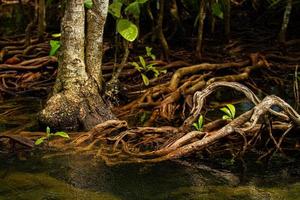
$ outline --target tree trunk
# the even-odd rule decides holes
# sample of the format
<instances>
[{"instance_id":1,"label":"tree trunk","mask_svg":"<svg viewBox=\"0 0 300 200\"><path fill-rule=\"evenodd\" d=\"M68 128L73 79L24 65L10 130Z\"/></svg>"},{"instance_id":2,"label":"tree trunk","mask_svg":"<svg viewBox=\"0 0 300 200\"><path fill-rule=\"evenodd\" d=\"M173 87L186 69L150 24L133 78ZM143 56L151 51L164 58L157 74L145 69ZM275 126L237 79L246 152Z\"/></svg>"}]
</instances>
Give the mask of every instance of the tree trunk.
<instances>
[{"instance_id":1,"label":"tree trunk","mask_svg":"<svg viewBox=\"0 0 300 200\"><path fill-rule=\"evenodd\" d=\"M69 130L80 129L89 130L97 124L101 123L107 120L115 118L108 107L104 102L100 95L102 86L101 77L101 65L103 36L103 32L108 6L108 0L94 0L94 4L92 9L88 10L87 19L87 26L85 24L85 12L83 0L69 0L67 3L64 17L62 21L61 31L62 35L61 40L61 55L59 59L59 65L57 78L51 98L47 101L46 106L40 113L39 118L41 123L60 130ZM85 31L85 27L87 27L87 31ZM87 45L85 46L85 40Z\"/></svg>"}]
</instances>

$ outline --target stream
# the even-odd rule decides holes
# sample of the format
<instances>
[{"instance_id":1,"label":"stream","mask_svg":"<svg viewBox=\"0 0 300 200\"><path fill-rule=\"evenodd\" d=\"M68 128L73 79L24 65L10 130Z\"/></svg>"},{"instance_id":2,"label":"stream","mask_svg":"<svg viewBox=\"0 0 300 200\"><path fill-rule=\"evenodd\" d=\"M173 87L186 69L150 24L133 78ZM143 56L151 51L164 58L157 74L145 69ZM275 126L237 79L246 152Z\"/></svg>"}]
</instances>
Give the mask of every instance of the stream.
<instances>
[{"instance_id":1,"label":"stream","mask_svg":"<svg viewBox=\"0 0 300 200\"><path fill-rule=\"evenodd\" d=\"M299 154L297 150L291 159L276 154L268 165L256 163L254 159L246 158L247 170L237 161L233 162L228 158L205 158L198 155L191 158L154 164L141 165L131 164L109 167L102 162L86 156L79 155L44 158L43 153L37 149L33 151L18 153L14 155L8 155L0 152L0 200L91 200L192 200L250 200L254 199L261 200L300 200L300 164ZM33 98L20 98L0 103L0 110L1 132L30 122L34 119L37 112L41 107L41 100ZM37 125L33 124L29 130L35 130ZM248 109L252 105L245 104L243 109Z\"/></svg>"},{"instance_id":2,"label":"stream","mask_svg":"<svg viewBox=\"0 0 300 200\"><path fill-rule=\"evenodd\" d=\"M233 167L233 172L223 169L215 169L199 163L191 163L185 160L160 163L149 165L125 165L109 167L100 162L94 162L90 157L76 156L68 156L44 159L37 157L38 153L30 153L37 154L35 158L21 160L16 158L1 158L0 171L0 200L29 200L33 199L52 200L76 199L81 200L90 199L113 200L195 200L205 199L210 200L234 199L238 200L245 199L256 199L260 200L265 199L289 199L291 200L300 199L300 165L294 162L282 164L278 163L270 168L266 168L259 165L249 169L242 175L237 171L237 167Z\"/></svg>"}]
</instances>

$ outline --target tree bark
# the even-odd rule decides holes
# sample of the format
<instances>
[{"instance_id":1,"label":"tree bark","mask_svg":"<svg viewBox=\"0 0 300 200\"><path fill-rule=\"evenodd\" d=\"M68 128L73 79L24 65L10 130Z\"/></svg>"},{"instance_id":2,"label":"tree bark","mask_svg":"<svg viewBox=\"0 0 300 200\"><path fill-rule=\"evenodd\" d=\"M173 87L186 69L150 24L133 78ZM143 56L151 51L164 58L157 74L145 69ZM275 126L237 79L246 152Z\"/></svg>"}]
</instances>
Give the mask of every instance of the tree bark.
<instances>
[{"instance_id":1,"label":"tree bark","mask_svg":"<svg viewBox=\"0 0 300 200\"><path fill-rule=\"evenodd\" d=\"M110 119L115 118L109 108L100 96L100 91L102 87L101 80L101 65L103 36L103 32L108 6L108 0L94 0L94 5L92 9L88 11L87 18L88 25L85 26L85 12L83 0L69 0L66 6L65 14L62 22L61 31L62 35L61 40L61 55L59 59L59 65L57 78L51 98L47 101L46 106L40 113L39 118L41 123L60 130L72 130L79 129L88 130L98 124ZM84 33L87 26L87 34ZM87 45L85 46L85 40Z\"/></svg>"}]
</instances>

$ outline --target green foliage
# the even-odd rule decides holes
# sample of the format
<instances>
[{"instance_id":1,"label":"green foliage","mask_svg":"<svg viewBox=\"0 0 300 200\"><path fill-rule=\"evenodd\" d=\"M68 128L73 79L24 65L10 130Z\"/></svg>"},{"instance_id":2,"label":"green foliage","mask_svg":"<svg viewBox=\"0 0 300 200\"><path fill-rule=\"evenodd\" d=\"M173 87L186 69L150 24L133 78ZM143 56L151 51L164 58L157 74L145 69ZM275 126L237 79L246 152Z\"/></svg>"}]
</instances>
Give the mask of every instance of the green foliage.
<instances>
[{"instance_id":1,"label":"green foliage","mask_svg":"<svg viewBox=\"0 0 300 200\"><path fill-rule=\"evenodd\" d=\"M90 9L93 7L93 1L91 0L84 0L84 4L85 8Z\"/></svg>"},{"instance_id":2,"label":"green foliage","mask_svg":"<svg viewBox=\"0 0 300 200\"><path fill-rule=\"evenodd\" d=\"M152 48L147 46L145 47L146 51L146 56L151 58L152 60L156 60L156 56L152 53Z\"/></svg>"},{"instance_id":3,"label":"green foliage","mask_svg":"<svg viewBox=\"0 0 300 200\"><path fill-rule=\"evenodd\" d=\"M61 37L61 33L57 33L50 35L54 38L58 38Z\"/></svg>"},{"instance_id":4,"label":"green foliage","mask_svg":"<svg viewBox=\"0 0 300 200\"><path fill-rule=\"evenodd\" d=\"M117 1L109 5L108 12L113 16L117 18L121 18L121 11L123 4L121 2L117 2Z\"/></svg>"},{"instance_id":5,"label":"green foliage","mask_svg":"<svg viewBox=\"0 0 300 200\"><path fill-rule=\"evenodd\" d=\"M222 15L224 15L222 10L221 5L220 3L214 3L211 8L212 10L212 14L215 16L221 18L219 19L223 19L224 16Z\"/></svg>"},{"instance_id":6,"label":"green foliage","mask_svg":"<svg viewBox=\"0 0 300 200\"><path fill-rule=\"evenodd\" d=\"M223 115L222 119L227 120L231 120L235 118L236 111L235 106L231 104L227 104L226 107L221 108L220 110L226 114L224 115Z\"/></svg>"},{"instance_id":7,"label":"green foliage","mask_svg":"<svg viewBox=\"0 0 300 200\"><path fill-rule=\"evenodd\" d=\"M197 122L193 123L193 125L197 131L202 131L203 129L204 123L204 119L202 115L200 115Z\"/></svg>"},{"instance_id":8,"label":"green foliage","mask_svg":"<svg viewBox=\"0 0 300 200\"><path fill-rule=\"evenodd\" d=\"M35 145L39 145L43 143L44 143L45 140L48 140L53 137L62 137L68 139L69 139L69 135L65 132L61 132L51 133L50 129L48 126L46 129L46 136L44 136L40 138L35 141Z\"/></svg>"},{"instance_id":9,"label":"green foliage","mask_svg":"<svg viewBox=\"0 0 300 200\"><path fill-rule=\"evenodd\" d=\"M51 50L50 48L49 56L53 56L57 54L58 51L61 46L61 44L59 40L50 40L50 44Z\"/></svg>"},{"instance_id":10,"label":"green foliage","mask_svg":"<svg viewBox=\"0 0 300 200\"><path fill-rule=\"evenodd\" d=\"M137 26L130 21L126 19L119 19L117 23L117 30L120 35L125 39L128 41L132 42L137 38L138 34L138 30Z\"/></svg>"},{"instance_id":11,"label":"green foliage","mask_svg":"<svg viewBox=\"0 0 300 200\"><path fill-rule=\"evenodd\" d=\"M144 57L148 57L152 59L153 60L155 60L156 56L151 52L152 50L152 48L148 47L146 47L146 54L143 58L143 56L139 56L139 62L131 62L130 64L136 68L140 73L143 81L146 86L150 85L149 84L149 79L146 74L150 72L152 72L153 73L155 77L158 77L161 73L165 73L168 71L166 70L161 70L154 66L156 65L155 63L147 64Z\"/></svg>"},{"instance_id":12,"label":"green foliage","mask_svg":"<svg viewBox=\"0 0 300 200\"><path fill-rule=\"evenodd\" d=\"M136 20L138 20L140 15L140 6L146 2L148 1L146 0L136 0L132 2L125 1L121 0L114 0L109 6L108 12L116 19L117 23L116 28L118 33L126 40L130 42L133 42L137 37L139 32L138 28L133 22L128 19L132 17ZM124 11L122 10L123 6L125 6ZM125 16L122 14L123 12Z\"/></svg>"}]
</instances>

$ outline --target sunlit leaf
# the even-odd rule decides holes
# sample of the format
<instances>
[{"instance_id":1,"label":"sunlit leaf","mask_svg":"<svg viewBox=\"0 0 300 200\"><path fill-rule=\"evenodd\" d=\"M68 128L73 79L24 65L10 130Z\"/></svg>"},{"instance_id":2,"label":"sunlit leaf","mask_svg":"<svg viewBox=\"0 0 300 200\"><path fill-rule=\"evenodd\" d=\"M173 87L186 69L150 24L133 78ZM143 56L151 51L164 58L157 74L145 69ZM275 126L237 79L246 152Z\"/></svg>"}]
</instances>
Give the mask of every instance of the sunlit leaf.
<instances>
[{"instance_id":1,"label":"sunlit leaf","mask_svg":"<svg viewBox=\"0 0 300 200\"><path fill-rule=\"evenodd\" d=\"M152 48L147 46L145 47L146 51L146 55L149 56L152 54Z\"/></svg>"},{"instance_id":2,"label":"sunlit leaf","mask_svg":"<svg viewBox=\"0 0 300 200\"><path fill-rule=\"evenodd\" d=\"M197 131L198 130L200 129L197 123L193 123L193 125Z\"/></svg>"},{"instance_id":3,"label":"sunlit leaf","mask_svg":"<svg viewBox=\"0 0 300 200\"><path fill-rule=\"evenodd\" d=\"M50 135L51 132L50 127L47 126L46 128L46 132L47 136Z\"/></svg>"},{"instance_id":4,"label":"sunlit leaf","mask_svg":"<svg viewBox=\"0 0 300 200\"><path fill-rule=\"evenodd\" d=\"M153 68L152 71L154 72L154 76L157 77L159 76L160 72L155 68Z\"/></svg>"},{"instance_id":5,"label":"sunlit leaf","mask_svg":"<svg viewBox=\"0 0 300 200\"><path fill-rule=\"evenodd\" d=\"M147 46L146 48L145 46L146 50L146 56L153 58L151 59L154 60L156 59L156 57L153 53L152 55L152 48Z\"/></svg>"},{"instance_id":6,"label":"sunlit leaf","mask_svg":"<svg viewBox=\"0 0 300 200\"><path fill-rule=\"evenodd\" d=\"M131 42L132 42L137 38L138 34L138 30L137 26L128 20L126 19L119 19L117 23L117 30L120 35L125 39Z\"/></svg>"},{"instance_id":7,"label":"sunlit leaf","mask_svg":"<svg viewBox=\"0 0 300 200\"><path fill-rule=\"evenodd\" d=\"M224 120L228 120L232 118L231 117L227 115L223 115L222 119Z\"/></svg>"},{"instance_id":8,"label":"sunlit leaf","mask_svg":"<svg viewBox=\"0 0 300 200\"><path fill-rule=\"evenodd\" d=\"M222 111L227 115L230 117L231 117L231 113L229 109L226 107L224 107L220 109Z\"/></svg>"},{"instance_id":9,"label":"sunlit leaf","mask_svg":"<svg viewBox=\"0 0 300 200\"><path fill-rule=\"evenodd\" d=\"M146 67L146 63L143 57L141 56L139 56L139 59L141 64L145 69Z\"/></svg>"},{"instance_id":10,"label":"sunlit leaf","mask_svg":"<svg viewBox=\"0 0 300 200\"><path fill-rule=\"evenodd\" d=\"M61 37L61 33L57 33L50 35L55 38L57 38Z\"/></svg>"},{"instance_id":11,"label":"sunlit leaf","mask_svg":"<svg viewBox=\"0 0 300 200\"><path fill-rule=\"evenodd\" d=\"M84 0L84 4L85 8L90 9L93 7L93 1L91 0Z\"/></svg>"},{"instance_id":12,"label":"sunlit leaf","mask_svg":"<svg viewBox=\"0 0 300 200\"><path fill-rule=\"evenodd\" d=\"M68 134L65 132L57 132L53 135L62 137L66 138L70 138Z\"/></svg>"},{"instance_id":13,"label":"sunlit leaf","mask_svg":"<svg viewBox=\"0 0 300 200\"><path fill-rule=\"evenodd\" d=\"M136 69L141 72L141 71L143 68L139 66L140 65L136 62L130 62L131 65L135 67L135 69Z\"/></svg>"},{"instance_id":14,"label":"sunlit leaf","mask_svg":"<svg viewBox=\"0 0 300 200\"><path fill-rule=\"evenodd\" d=\"M54 56L57 52L59 49L61 45L60 41L56 40L50 40L50 44L51 50L50 48L49 56Z\"/></svg>"},{"instance_id":15,"label":"sunlit leaf","mask_svg":"<svg viewBox=\"0 0 300 200\"><path fill-rule=\"evenodd\" d=\"M120 18L121 16L121 9L123 4L120 2L113 2L113 3L109 5L109 7L108 12L112 15L117 18Z\"/></svg>"},{"instance_id":16,"label":"sunlit leaf","mask_svg":"<svg viewBox=\"0 0 300 200\"><path fill-rule=\"evenodd\" d=\"M160 70L160 72L166 74L167 73L167 69L162 69L164 70Z\"/></svg>"},{"instance_id":17,"label":"sunlit leaf","mask_svg":"<svg viewBox=\"0 0 300 200\"><path fill-rule=\"evenodd\" d=\"M46 138L47 137L42 137L40 138L35 141L35 145L39 145L43 143Z\"/></svg>"},{"instance_id":18,"label":"sunlit leaf","mask_svg":"<svg viewBox=\"0 0 300 200\"><path fill-rule=\"evenodd\" d=\"M199 130L200 129L203 127L204 119L202 115L200 115L198 119Z\"/></svg>"},{"instance_id":19,"label":"sunlit leaf","mask_svg":"<svg viewBox=\"0 0 300 200\"><path fill-rule=\"evenodd\" d=\"M226 105L230 111L231 115L230 115L232 119L235 118L236 111L235 106L231 104L228 104Z\"/></svg>"},{"instance_id":20,"label":"sunlit leaf","mask_svg":"<svg viewBox=\"0 0 300 200\"><path fill-rule=\"evenodd\" d=\"M149 85L149 80L147 76L143 74L141 74L144 84L147 86Z\"/></svg>"}]
</instances>

